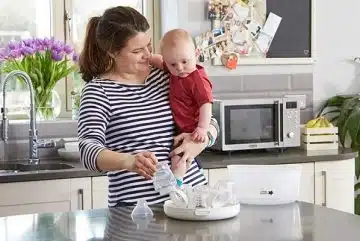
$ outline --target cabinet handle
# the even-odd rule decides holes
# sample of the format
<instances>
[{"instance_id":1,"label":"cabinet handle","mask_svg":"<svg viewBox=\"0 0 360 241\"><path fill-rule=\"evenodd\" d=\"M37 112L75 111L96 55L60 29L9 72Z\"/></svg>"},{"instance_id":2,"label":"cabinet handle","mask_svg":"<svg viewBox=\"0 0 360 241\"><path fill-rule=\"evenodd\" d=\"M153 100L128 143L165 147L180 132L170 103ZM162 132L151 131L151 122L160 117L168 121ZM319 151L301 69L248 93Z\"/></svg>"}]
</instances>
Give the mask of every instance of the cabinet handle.
<instances>
[{"instance_id":1,"label":"cabinet handle","mask_svg":"<svg viewBox=\"0 0 360 241\"><path fill-rule=\"evenodd\" d=\"M80 210L84 210L84 198L83 189L79 189L78 191L79 201L79 208Z\"/></svg>"},{"instance_id":2,"label":"cabinet handle","mask_svg":"<svg viewBox=\"0 0 360 241\"><path fill-rule=\"evenodd\" d=\"M327 204L327 182L326 171L321 171L322 177L323 175L324 183L324 203L323 201L322 206L326 206Z\"/></svg>"}]
</instances>

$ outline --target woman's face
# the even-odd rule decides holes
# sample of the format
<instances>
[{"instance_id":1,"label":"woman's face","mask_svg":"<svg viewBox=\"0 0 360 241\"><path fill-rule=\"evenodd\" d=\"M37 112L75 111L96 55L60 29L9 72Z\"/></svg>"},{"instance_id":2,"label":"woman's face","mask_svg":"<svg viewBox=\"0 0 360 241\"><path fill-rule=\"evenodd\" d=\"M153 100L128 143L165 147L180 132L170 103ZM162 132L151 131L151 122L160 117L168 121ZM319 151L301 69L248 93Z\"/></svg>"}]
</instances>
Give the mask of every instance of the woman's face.
<instances>
[{"instance_id":1,"label":"woman's face","mask_svg":"<svg viewBox=\"0 0 360 241\"><path fill-rule=\"evenodd\" d=\"M128 40L126 46L120 51L115 55L116 71L119 72L134 75L149 71L150 67L149 66L149 61L151 54L152 50L150 32L148 31L146 32L139 32L133 37Z\"/></svg>"}]
</instances>

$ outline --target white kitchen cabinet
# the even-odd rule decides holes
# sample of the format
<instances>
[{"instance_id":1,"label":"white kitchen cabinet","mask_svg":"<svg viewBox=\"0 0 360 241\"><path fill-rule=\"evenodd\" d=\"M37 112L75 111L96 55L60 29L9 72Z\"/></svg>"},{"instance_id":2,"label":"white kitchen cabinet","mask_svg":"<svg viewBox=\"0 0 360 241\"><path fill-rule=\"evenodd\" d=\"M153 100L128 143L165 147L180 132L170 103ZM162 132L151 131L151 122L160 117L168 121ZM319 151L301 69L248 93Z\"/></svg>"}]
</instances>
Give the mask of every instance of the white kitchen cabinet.
<instances>
[{"instance_id":1,"label":"white kitchen cabinet","mask_svg":"<svg viewBox=\"0 0 360 241\"><path fill-rule=\"evenodd\" d=\"M91 178L72 178L74 179L70 179L70 197L71 211L82 210L88 210L92 209L92 187Z\"/></svg>"},{"instance_id":2,"label":"white kitchen cabinet","mask_svg":"<svg viewBox=\"0 0 360 241\"><path fill-rule=\"evenodd\" d=\"M314 198L315 200L314 193L314 163L312 162L310 163L303 163L301 164L302 168L302 171L300 179L299 195L299 199L297 200L310 203L314 203ZM293 164L288 164L291 165Z\"/></svg>"},{"instance_id":3,"label":"white kitchen cabinet","mask_svg":"<svg viewBox=\"0 0 360 241\"><path fill-rule=\"evenodd\" d=\"M107 208L108 206L108 177L106 176L100 176L98 177L92 177L92 209Z\"/></svg>"},{"instance_id":4,"label":"white kitchen cabinet","mask_svg":"<svg viewBox=\"0 0 360 241\"><path fill-rule=\"evenodd\" d=\"M348 160L335 161L321 162L315 162L315 204L320 205L342 211L352 213L354 213L354 184L355 166L355 162L353 158Z\"/></svg>"},{"instance_id":5,"label":"white kitchen cabinet","mask_svg":"<svg viewBox=\"0 0 360 241\"><path fill-rule=\"evenodd\" d=\"M61 179L38 181L21 182L0 184L0 216L4 216L35 213L72 211L80 209L89 209L91 206L91 178L76 178L74 179ZM82 195L78 192L82 189Z\"/></svg>"},{"instance_id":6,"label":"white kitchen cabinet","mask_svg":"<svg viewBox=\"0 0 360 241\"><path fill-rule=\"evenodd\" d=\"M349 160L317 162L302 163L302 173L300 181L299 201L307 202L325 206L334 209L351 213L354 213L354 178L355 168L354 159L349 159ZM209 169L209 174L208 181L211 186L215 185L218 180L229 180L229 174L226 168L221 168L219 169Z\"/></svg>"}]
</instances>

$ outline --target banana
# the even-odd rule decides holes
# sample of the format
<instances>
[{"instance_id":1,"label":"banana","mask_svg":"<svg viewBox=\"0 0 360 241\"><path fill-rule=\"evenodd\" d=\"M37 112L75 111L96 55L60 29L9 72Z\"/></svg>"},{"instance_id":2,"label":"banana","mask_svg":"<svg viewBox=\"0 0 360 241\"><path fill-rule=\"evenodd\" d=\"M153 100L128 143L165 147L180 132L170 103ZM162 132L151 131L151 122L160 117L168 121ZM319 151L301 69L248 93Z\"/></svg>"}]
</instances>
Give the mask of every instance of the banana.
<instances>
[{"instance_id":1,"label":"banana","mask_svg":"<svg viewBox=\"0 0 360 241\"><path fill-rule=\"evenodd\" d=\"M326 118L324 118L324 121L326 125L326 127L334 127L334 125Z\"/></svg>"},{"instance_id":2,"label":"banana","mask_svg":"<svg viewBox=\"0 0 360 241\"><path fill-rule=\"evenodd\" d=\"M327 126L325 122L324 117L321 117L320 126L318 127L322 128L326 128Z\"/></svg>"},{"instance_id":3,"label":"banana","mask_svg":"<svg viewBox=\"0 0 360 241\"><path fill-rule=\"evenodd\" d=\"M314 128L320 120L320 118L316 118L316 119L309 120L306 124L305 126L308 128Z\"/></svg>"}]
</instances>

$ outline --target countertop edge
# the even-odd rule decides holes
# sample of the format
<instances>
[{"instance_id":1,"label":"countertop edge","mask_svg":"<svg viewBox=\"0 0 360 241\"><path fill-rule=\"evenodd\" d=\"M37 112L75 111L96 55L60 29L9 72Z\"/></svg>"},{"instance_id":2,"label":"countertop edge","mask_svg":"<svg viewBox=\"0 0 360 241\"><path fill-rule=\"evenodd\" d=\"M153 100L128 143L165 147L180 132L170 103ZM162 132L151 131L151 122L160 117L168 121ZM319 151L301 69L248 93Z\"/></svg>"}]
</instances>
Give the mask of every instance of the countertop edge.
<instances>
[{"instance_id":1,"label":"countertop edge","mask_svg":"<svg viewBox=\"0 0 360 241\"><path fill-rule=\"evenodd\" d=\"M242 155L244 154L227 155L208 152L201 154L198 158L203 169L207 169L226 168L227 165L237 164L242 165L240 164L264 165L289 164L304 163L349 160L357 157L358 153L348 149L339 149L337 154L332 154L329 151L307 152L298 151L285 153L257 154L250 154ZM62 179L94 177L106 176L106 173L99 173L88 170L83 167L80 162L72 162L75 168L66 170L48 171L29 172L19 173L4 173L0 174L0 183L9 183L33 181L38 181ZM70 164L72 163L66 162L66 163Z\"/></svg>"}]
</instances>

